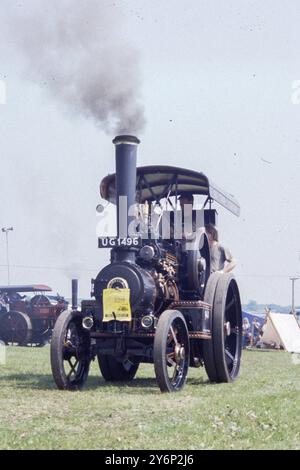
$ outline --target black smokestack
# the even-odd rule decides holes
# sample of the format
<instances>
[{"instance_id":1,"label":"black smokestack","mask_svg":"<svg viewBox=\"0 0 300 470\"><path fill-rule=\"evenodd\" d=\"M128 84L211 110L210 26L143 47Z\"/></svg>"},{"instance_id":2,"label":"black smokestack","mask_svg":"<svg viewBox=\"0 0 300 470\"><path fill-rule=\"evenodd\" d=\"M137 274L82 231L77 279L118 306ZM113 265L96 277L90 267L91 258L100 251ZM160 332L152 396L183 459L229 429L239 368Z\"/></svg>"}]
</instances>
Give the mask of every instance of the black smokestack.
<instances>
[{"instance_id":1,"label":"black smokestack","mask_svg":"<svg viewBox=\"0 0 300 470\"><path fill-rule=\"evenodd\" d=\"M117 136L113 141L113 143L116 147L116 192L117 214L117 231L118 237L124 238L130 236L129 229L129 224L135 220L134 214L129 215L130 207L133 211L136 200L136 177L137 155L137 147L140 142L135 136L125 135Z\"/></svg>"},{"instance_id":2,"label":"black smokestack","mask_svg":"<svg viewBox=\"0 0 300 470\"><path fill-rule=\"evenodd\" d=\"M78 306L78 279L72 279L72 310L77 310Z\"/></svg>"}]
</instances>

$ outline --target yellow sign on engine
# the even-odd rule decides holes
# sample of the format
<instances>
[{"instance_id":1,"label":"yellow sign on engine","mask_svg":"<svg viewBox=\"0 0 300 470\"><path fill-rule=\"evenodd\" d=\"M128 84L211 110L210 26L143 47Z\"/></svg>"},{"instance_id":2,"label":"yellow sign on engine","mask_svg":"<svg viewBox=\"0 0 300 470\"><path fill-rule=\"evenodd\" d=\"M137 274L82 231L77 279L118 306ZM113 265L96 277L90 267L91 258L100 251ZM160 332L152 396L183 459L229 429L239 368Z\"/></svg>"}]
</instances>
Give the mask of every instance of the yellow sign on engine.
<instances>
[{"instance_id":1,"label":"yellow sign on engine","mask_svg":"<svg viewBox=\"0 0 300 470\"><path fill-rule=\"evenodd\" d=\"M132 318L131 314L130 297L130 289L116 289L113 288L109 289L104 289L103 294L103 322L108 322L114 320L125 322L127 321L130 322Z\"/></svg>"}]
</instances>

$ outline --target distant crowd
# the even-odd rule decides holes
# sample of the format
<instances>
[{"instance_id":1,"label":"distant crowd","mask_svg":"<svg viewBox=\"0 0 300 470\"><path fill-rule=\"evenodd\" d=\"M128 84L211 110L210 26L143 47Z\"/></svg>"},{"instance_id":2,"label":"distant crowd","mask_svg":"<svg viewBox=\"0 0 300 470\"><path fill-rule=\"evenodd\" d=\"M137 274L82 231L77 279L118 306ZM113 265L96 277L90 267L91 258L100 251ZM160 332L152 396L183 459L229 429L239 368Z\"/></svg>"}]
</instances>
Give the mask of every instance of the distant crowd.
<instances>
[{"instance_id":1,"label":"distant crowd","mask_svg":"<svg viewBox=\"0 0 300 470\"><path fill-rule=\"evenodd\" d=\"M243 321L243 348L245 348L249 346L254 347L258 345L261 340L261 339L263 332L262 326L257 318L254 318L254 319L251 324L248 318L244 316Z\"/></svg>"}]
</instances>

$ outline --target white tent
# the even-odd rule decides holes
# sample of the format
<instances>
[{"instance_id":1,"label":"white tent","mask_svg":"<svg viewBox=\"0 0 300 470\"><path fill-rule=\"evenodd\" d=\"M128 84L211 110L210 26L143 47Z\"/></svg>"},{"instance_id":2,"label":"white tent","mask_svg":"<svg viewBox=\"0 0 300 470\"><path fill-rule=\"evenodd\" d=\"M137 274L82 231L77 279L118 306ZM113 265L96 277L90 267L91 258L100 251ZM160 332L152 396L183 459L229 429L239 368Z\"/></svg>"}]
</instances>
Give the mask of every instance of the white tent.
<instances>
[{"instance_id":1,"label":"white tent","mask_svg":"<svg viewBox=\"0 0 300 470\"><path fill-rule=\"evenodd\" d=\"M278 349L282 348L291 353L300 353L300 327L294 314L284 314L271 312L267 312L266 322L263 327L263 334L260 342L270 347L274 347Z\"/></svg>"}]
</instances>

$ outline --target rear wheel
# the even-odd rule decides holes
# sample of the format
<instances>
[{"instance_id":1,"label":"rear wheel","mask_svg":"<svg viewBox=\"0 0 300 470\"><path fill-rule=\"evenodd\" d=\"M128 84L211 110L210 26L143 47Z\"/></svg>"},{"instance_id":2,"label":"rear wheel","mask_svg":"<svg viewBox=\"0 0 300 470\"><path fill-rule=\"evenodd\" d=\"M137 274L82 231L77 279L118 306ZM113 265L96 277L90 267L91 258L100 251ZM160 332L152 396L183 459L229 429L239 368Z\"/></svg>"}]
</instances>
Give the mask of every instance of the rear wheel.
<instances>
[{"instance_id":1,"label":"rear wheel","mask_svg":"<svg viewBox=\"0 0 300 470\"><path fill-rule=\"evenodd\" d=\"M204 360L205 366L209 379L213 382L230 382L236 379L239 373L241 360L242 342L242 314L240 297L238 287L235 279L232 274L220 274L216 273L211 276L211 281L207 287L207 293L206 300L210 297L212 308L212 341L204 341Z\"/></svg>"},{"instance_id":2,"label":"rear wheel","mask_svg":"<svg viewBox=\"0 0 300 470\"><path fill-rule=\"evenodd\" d=\"M190 347L189 342L189 338L187 326L183 315L179 312L175 310L166 310L160 317L158 322L154 340L154 365L157 382L162 392L174 392L180 390L186 382L189 364Z\"/></svg>"},{"instance_id":3,"label":"rear wheel","mask_svg":"<svg viewBox=\"0 0 300 470\"><path fill-rule=\"evenodd\" d=\"M110 355L105 355L97 354L98 362L101 373L103 377L106 381L131 381L135 376L139 366L139 363L134 362L133 359L128 358L128 359L122 361L118 361L114 356Z\"/></svg>"},{"instance_id":4,"label":"rear wheel","mask_svg":"<svg viewBox=\"0 0 300 470\"><path fill-rule=\"evenodd\" d=\"M28 315L22 312L14 311L10 311L1 316L0 321L0 339L7 344L17 344L20 346L26 346L31 341L32 335L32 324L30 319Z\"/></svg>"},{"instance_id":5,"label":"rear wheel","mask_svg":"<svg viewBox=\"0 0 300 470\"><path fill-rule=\"evenodd\" d=\"M218 377L216 368L214 351L213 344L213 340L203 340L203 356L206 372L211 382L217 382ZM213 331L213 318L214 312L213 310L214 306L214 302L217 284L222 274L217 272L210 275L206 286L204 298L204 302L212 306L212 315L211 328Z\"/></svg>"},{"instance_id":6,"label":"rear wheel","mask_svg":"<svg viewBox=\"0 0 300 470\"><path fill-rule=\"evenodd\" d=\"M81 317L74 312L66 311L59 316L54 328L51 343L51 365L53 377L58 388L62 390L73 390L80 389L84 384L88 377L90 362L90 340L88 332L84 331L81 325Z\"/></svg>"}]
</instances>

